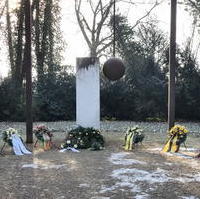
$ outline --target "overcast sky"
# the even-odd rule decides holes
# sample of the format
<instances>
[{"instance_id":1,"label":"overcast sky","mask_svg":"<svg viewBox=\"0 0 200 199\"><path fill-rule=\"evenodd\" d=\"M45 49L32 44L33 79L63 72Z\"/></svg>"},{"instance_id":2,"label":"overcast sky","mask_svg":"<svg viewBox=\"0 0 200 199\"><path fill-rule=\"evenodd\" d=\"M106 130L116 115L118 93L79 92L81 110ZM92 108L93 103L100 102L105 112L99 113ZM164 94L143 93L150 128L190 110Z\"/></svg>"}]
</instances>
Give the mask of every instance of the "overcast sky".
<instances>
[{"instance_id":1,"label":"overcast sky","mask_svg":"<svg viewBox=\"0 0 200 199\"><path fill-rule=\"evenodd\" d=\"M63 32L64 39L66 40L67 46L64 56L63 64L75 65L76 61L76 57L88 56L89 53L88 48L84 40L76 21L74 10L74 0L61 0L62 10L62 17L61 28ZM180 45L185 41L187 37L191 35L191 27L192 19L186 11L184 11L184 6L178 6L177 15L177 41ZM145 15L145 14L153 5L147 3L151 0L145 0L146 5L142 4L133 5L131 6L125 3L116 5L117 10L126 16L128 16L129 24L133 24L140 18ZM170 13L170 5L168 4L168 0L166 1L154 9L153 13L157 18L160 22L159 25L161 29L162 29L167 33L169 33ZM0 49L0 76L5 76L8 72L8 63L6 63L6 55L5 50ZM136 0L139 2L144 2L144 0ZM2 43L0 40L0 44L2 47ZM11 0L12 2L17 1L15 0Z\"/></svg>"},{"instance_id":2,"label":"overcast sky","mask_svg":"<svg viewBox=\"0 0 200 199\"><path fill-rule=\"evenodd\" d=\"M76 57L88 56L88 48L84 40L76 21L76 18L74 12L74 2L71 0L62 0L63 4L62 14L63 14L62 28L64 35L64 37L67 42L68 47L67 47L65 55L66 59L65 62L69 64L75 65ZM178 6L177 13L177 42L180 44L184 43L187 37L191 35L192 17L185 11L183 6ZM140 4L133 6L132 4L131 6L125 3L116 5L116 9L120 12L126 16L128 16L128 20L130 24L134 24L140 18L145 15L147 11L149 11L153 4L148 4L149 0L145 0L148 5ZM170 20L170 5L168 4L168 0L166 1L153 10L152 14L160 21L159 24L160 28L164 30L169 36ZM144 0L137 0L137 2L144 2Z\"/></svg>"}]
</instances>

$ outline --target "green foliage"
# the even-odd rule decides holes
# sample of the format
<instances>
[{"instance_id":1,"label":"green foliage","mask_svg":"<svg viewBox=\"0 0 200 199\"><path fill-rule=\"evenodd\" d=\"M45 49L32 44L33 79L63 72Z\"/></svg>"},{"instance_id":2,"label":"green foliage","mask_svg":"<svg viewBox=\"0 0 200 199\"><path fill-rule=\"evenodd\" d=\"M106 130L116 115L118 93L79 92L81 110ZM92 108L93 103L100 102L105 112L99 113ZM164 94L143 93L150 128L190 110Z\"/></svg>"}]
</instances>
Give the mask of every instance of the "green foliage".
<instances>
[{"instance_id":1,"label":"green foliage","mask_svg":"<svg viewBox=\"0 0 200 199\"><path fill-rule=\"evenodd\" d=\"M43 80L43 84L39 86L40 92L38 92L37 87L37 82L34 82L33 97L33 111L34 121L46 121L69 120L75 120L75 105L76 101L75 96L75 76L64 71L54 77L50 76L46 76ZM0 98L1 96L0 105L0 121L25 121L25 102L24 95L18 95L19 90L16 90L15 85L11 78L5 78L0 84Z\"/></svg>"},{"instance_id":2,"label":"green foliage","mask_svg":"<svg viewBox=\"0 0 200 199\"><path fill-rule=\"evenodd\" d=\"M83 149L91 148L91 150L99 150L103 149L104 145L104 141L103 137L100 133L100 131L93 128L85 128L80 126L76 128L71 130L68 134L66 138L65 143L61 146L64 148L71 147Z\"/></svg>"},{"instance_id":3,"label":"green foliage","mask_svg":"<svg viewBox=\"0 0 200 199\"><path fill-rule=\"evenodd\" d=\"M0 84L0 99L1 97L0 104L0 121L8 121L6 120L15 121L24 121L25 119L25 105L24 96L20 94L24 92L20 89L22 88L16 88L16 85L12 78L8 77L9 78L5 78Z\"/></svg>"},{"instance_id":4,"label":"green foliage","mask_svg":"<svg viewBox=\"0 0 200 199\"><path fill-rule=\"evenodd\" d=\"M177 72L176 93L176 103L177 101L176 110L176 114L178 118L182 119L186 119L190 118L192 120L199 120L200 118L200 108L199 104L200 92L200 72L195 59L190 50L186 47L185 49L181 50L179 50L179 55Z\"/></svg>"},{"instance_id":5,"label":"green foliage","mask_svg":"<svg viewBox=\"0 0 200 199\"><path fill-rule=\"evenodd\" d=\"M165 35L157 26L156 20L150 19L144 24L138 25L136 28L129 25L126 18L120 15L116 15L116 44L118 56L122 58L125 64L126 70L124 77L118 81L112 82L106 79L101 75L101 117L105 119L114 118L117 120L135 120L158 121L160 117L166 122L167 116L167 97L169 53L168 52L168 43ZM33 59L38 78L34 79L33 100L33 115L35 121L75 120L75 108L76 104L75 87L75 75L69 72L70 68L61 67L60 62L61 58L62 44L62 39L60 38L59 20L60 20L58 0L54 1L43 1L33 0L34 23L33 34L33 46L35 49ZM199 102L200 96L200 73L199 66L189 47L177 50L176 90L176 118L186 120L200 120L200 106ZM12 71L11 77L3 79L0 83L0 121L25 121L25 113L24 84L20 86L19 82L12 78ZM18 36L13 39L16 48L20 45L17 41ZM50 21L46 24L44 19L45 15ZM53 12L47 13L48 8ZM14 53L14 59L18 55ZM113 27L111 18L111 28ZM17 27L15 33L17 36ZM46 16L44 13L46 8Z\"/></svg>"},{"instance_id":6,"label":"green foliage","mask_svg":"<svg viewBox=\"0 0 200 199\"><path fill-rule=\"evenodd\" d=\"M163 32L159 30L156 23L153 23L151 19L146 23L148 25L140 25L137 29L133 29L127 22L126 18L120 15L116 16L116 28L117 50L125 63L126 71L124 78L117 82L112 83L105 80L102 81L101 95L102 109L102 116L116 117L117 119L130 120L144 120L148 117L159 117L166 118L167 106L167 80L165 72L161 66L164 62L165 58L165 52L168 46L166 40L166 38Z\"/></svg>"},{"instance_id":7,"label":"green foliage","mask_svg":"<svg viewBox=\"0 0 200 199\"><path fill-rule=\"evenodd\" d=\"M74 75L69 74L65 72L63 72L56 76L45 76L41 84L37 84L37 89L34 95L34 103L35 111L34 118L35 120L46 121L67 120L74 120L75 118L75 105L76 101L75 96L75 79Z\"/></svg>"}]
</instances>

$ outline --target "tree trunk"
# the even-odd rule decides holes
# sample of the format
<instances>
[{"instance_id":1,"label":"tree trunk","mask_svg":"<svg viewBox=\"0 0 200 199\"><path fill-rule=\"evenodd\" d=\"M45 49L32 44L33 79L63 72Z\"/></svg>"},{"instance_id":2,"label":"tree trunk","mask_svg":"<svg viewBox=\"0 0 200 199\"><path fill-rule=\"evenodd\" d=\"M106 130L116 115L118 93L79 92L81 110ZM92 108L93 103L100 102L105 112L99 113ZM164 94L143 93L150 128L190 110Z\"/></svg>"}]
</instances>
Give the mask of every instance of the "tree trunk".
<instances>
[{"instance_id":1,"label":"tree trunk","mask_svg":"<svg viewBox=\"0 0 200 199\"><path fill-rule=\"evenodd\" d=\"M6 3L6 13L7 29L7 37L9 52L9 57L11 69L11 74L13 79L15 78L14 75L15 77L15 73L14 58L14 51L13 47L12 34L11 23L10 19L9 6L9 0L7 0Z\"/></svg>"},{"instance_id":2,"label":"tree trunk","mask_svg":"<svg viewBox=\"0 0 200 199\"><path fill-rule=\"evenodd\" d=\"M41 42L41 38L40 34L41 36L40 25L40 5L39 0L35 0L35 7L36 11L35 22L35 49L37 64L37 68L38 80L39 82L44 73L43 64L41 63L42 58L40 57L42 57L40 48Z\"/></svg>"},{"instance_id":3,"label":"tree trunk","mask_svg":"<svg viewBox=\"0 0 200 199\"><path fill-rule=\"evenodd\" d=\"M23 51L23 38L24 26L23 28L24 22L24 0L21 0L21 4L18 16L18 31L16 53L15 69L15 73L17 84L18 86L22 87L22 82L24 75L23 63L22 61L23 55L22 57Z\"/></svg>"},{"instance_id":4,"label":"tree trunk","mask_svg":"<svg viewBox=\"0 0 200 199\"><path fill-rule=\"evenodd\" d=\"M30 0L25 0L25 48L26 56L24 57L24 61L26 69L26 142L29 143L33 143L33 134L32 129L33 125L32 116L32 68L31 49L31 9Z\"/></svg>"},{"instance_id":5,"label":"tree trunk","mask_svg":"<svg viewBox=\"0 0 200 199\"><path fill-rule=\"evenodd\" d=\"M176 14L177 4L177 0L171 0L171 12L170 37L170 43L169 62L169 74L168 93L168 127L170 130L172 126L173 128L175 121L175 75L176 57Z\"/></svg>"}]
</instances>

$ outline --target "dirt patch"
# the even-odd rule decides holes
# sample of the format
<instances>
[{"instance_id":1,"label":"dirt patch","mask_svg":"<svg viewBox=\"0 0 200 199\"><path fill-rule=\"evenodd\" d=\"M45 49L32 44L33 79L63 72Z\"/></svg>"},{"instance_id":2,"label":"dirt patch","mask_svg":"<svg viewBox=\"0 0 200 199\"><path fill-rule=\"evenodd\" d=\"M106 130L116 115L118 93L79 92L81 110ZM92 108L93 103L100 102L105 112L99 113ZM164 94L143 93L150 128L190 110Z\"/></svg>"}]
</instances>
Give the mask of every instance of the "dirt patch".
<instances>
[{"instance_id":1,"label":"dirt patch","mask_svg":"<svg viewBox=\"0 0 200 199\"><path fill-rule=\"evenodd\" d=\"M49 151L44 151L38 148L33 150L33 155L21 156L15 156L11 154L11 150L7 147L5 151L7 156L0 156L0 199L35 199L37 198L54 199L128 199L132 198L139 199L148 198L152 199L163 198L170 199L178 198L195 199L200 198L200 166L200 161L192 157L198 152L199 142L195 136L190 136L187 142L188 151L182 146L180 154L161 154L160 150L164 144L166 138L161 134L155 134L151 133L147 134L143 145L139 146L132 152L125 152L122 147L124 135L118 132L104 132L103 134L106 140L106 145L105 150L99 151L81 150L80 153L74 153L70 151L60 153L56 148ZM64 138L64 134L58 132L54 138L54 142L58 147ZM32 145L27 146L32 150Z\"/></svg>"}]
</instances>

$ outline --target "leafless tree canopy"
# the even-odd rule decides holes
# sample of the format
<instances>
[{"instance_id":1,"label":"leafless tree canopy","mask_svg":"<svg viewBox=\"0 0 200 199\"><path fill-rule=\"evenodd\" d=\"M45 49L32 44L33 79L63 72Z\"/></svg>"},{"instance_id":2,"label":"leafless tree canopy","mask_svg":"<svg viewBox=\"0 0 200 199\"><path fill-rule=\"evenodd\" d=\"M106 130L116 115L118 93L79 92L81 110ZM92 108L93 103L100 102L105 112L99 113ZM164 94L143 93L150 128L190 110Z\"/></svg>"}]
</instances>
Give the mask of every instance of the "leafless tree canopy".
<instances>
[{"instance_id":1,"label":"leafless tree canopy","mask_svg":"<svg viewBox=\"0 0 200 199\"><path fill-rule=\"evenodd\" d=\"M95 56L99 57L104 50L112 44L112 33L109 31L105 33L104 28L108 23L109 17L113 14L112 9L114 2L120 2L132 4L135 4L135 2L126 0L97 0L99 1L93 0L86 0L88 1L80 0L75 0L75 11L78 23L79 26L90 51L90 56ZM136 27L140 22L141 21L150 14L155 7L159 5L162 1L159 2L156 0L152 3L152 6L148 12L143 16L137 20L135 25L132 27ZM89 6L89 9L86 15L84 12L85 7L82 4ZM89 11L91 12L91 15L89 15ZM104 34L101 33L104 31ZM88 14L89 18L88 20Z\"/></svg>"},{"instance_id":2,"label":"leafless tree canopy","mask_svg":"<svg viewBox=\"0 0 200 199\"><path fill-rule=\"evenodd\" d=\"M91 26L82 11L82 5L83 1L81 0L75 0L75 10L78 23L85 40L90 50L90 56L99 56L102 51L108 47L111 43L110 39L112 35L110 34L104 37L101 37L101 35L102 29L105 24L106 20L107 20L110 13L111 13L111 9L114 2L114 0L110 0L105 3L105 1L99 0L95 3L91 0L86 1L89 5L92 12L91 21Z\"/></svg>"}]
</instances>

